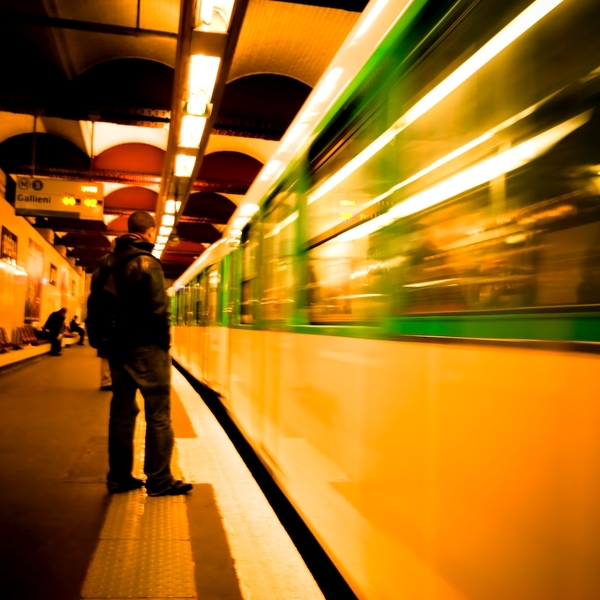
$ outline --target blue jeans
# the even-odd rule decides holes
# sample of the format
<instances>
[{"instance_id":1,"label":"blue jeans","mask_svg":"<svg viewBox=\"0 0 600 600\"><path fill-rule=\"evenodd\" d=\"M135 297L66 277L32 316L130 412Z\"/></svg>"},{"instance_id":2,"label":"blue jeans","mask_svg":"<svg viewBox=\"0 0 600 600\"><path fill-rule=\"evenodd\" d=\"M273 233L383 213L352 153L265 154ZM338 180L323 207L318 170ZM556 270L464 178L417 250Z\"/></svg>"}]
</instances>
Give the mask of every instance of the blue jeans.
<instances>
[{"instance_id":1,"label":"blue jeans","mask_svg":"<svg viewBox=\"0 0 600 600\"><path fill-rule=\"evenodd\" d=\"M148 490L161 491L169 487L174 481L170 467L174 443L174 438L170 413L170 395L171 361L168 351L154 345L133 349L126 358L118 356L109 356L113 390L113 395L110 408L109 429L109 472L107 478L111 482L126 483L132 478L135 424L139 409L135 400L136 392L139 388L144 400L146 428L144 471L147 477L146 486Z\"/></svg>"}]
</instances>

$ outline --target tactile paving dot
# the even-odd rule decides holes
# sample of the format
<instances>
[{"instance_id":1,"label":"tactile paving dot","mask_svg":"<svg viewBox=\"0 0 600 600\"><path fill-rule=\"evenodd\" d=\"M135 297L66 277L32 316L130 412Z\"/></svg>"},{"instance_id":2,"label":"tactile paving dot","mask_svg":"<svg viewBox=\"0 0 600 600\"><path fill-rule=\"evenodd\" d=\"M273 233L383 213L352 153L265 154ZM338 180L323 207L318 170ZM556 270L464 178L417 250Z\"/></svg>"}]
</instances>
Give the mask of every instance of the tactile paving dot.
<instances>
[{"instance_id":1,"label":"tactile paving dot","mask_svg":"<svg viewBox=\"0 0 600 600\"><path fill-rule=\"evenodd\" d=\"M184 496L170 497L147 498L143 515L140 521L139 539L174 540L189 540L189 528L187 518L187 511Z\"/></svg>"},{"instance_id":2,"label":"tactile paving dot","mask_svg":"<svg viewBox=\"0 0 600 600\"><path fill-rule=\"evenodd\" d=\"M112 496L111 501L110 508L107 512L106 518L101 532L100 539L139 539L140 522L145 510L146 491L142 489Z\"/></svg>"},{"instance_id":3,"label":"tactile paving dot","mask_svg":"<svg viewBox=\"0 0 600 600\"><path fill-rule=\"evenodd\" d=\"M82 592L82 598L195 598L195 586L193 578L193 561L190 542L184 541L150 540L101 540L99 544Z\"/></svg>"}]
</instances>

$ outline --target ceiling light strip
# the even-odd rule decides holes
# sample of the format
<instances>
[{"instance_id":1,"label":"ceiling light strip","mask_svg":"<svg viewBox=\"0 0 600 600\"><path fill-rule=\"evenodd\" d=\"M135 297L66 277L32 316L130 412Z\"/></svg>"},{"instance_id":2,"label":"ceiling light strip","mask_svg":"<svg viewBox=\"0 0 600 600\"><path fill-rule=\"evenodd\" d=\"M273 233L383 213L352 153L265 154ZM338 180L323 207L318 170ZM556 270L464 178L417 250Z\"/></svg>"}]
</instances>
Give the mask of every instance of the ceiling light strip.
<instances>
[{"instance_id":1,"label":"ceiling light strip","mask_svg":"<svg viewBox=\"0 0 600 600\"><path fill-rule=\"evenodd\" d=\"M486 64L560 4L564 0L536 0L479 50L432 90L422 98L377 139L332 176L326 180L309 195L308 204L314 202L330 191L364 164L384 147L401 132L430 110L471 77Z\"/></svg>"}]
</instances>

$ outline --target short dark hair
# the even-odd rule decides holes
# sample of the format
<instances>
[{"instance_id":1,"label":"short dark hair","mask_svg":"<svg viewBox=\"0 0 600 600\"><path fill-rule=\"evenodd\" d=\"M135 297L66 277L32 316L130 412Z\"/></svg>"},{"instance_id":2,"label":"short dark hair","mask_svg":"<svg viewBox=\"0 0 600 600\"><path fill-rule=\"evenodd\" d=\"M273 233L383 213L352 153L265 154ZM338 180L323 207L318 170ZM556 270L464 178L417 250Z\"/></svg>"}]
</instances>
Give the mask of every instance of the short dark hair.
<instances>
[{"instance_id":1,"label":"short dark hair","mask_svg":"<svg viewBox=\"0 0 600 600\"><path fill-rule=\"evenodd\" d=\"M136 233L145 234L149 229L157 227L156 226L154 219L149 213L143 210L138 210L131 214L128 219L128 231L131 233Z\"/></svg>"},{"instance_id":2,"label":"short dark hair","mask_svg":"<svg viewBox=\"0 0 600 600\"><path fill-rule=\"evenodd\" d=\"M67 313L67 308L63 307L62 307L59 312Z\"/></svg>"}]
</instances>

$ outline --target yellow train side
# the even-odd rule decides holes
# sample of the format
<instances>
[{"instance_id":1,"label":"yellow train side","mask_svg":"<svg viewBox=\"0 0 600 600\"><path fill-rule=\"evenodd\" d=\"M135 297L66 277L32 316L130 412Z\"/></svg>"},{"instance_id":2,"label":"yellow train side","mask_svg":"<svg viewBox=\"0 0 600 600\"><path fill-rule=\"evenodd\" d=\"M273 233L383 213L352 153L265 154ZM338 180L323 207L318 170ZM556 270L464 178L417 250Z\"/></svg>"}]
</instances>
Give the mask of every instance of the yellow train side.
<instances>
[{"instance_id":1,"label":"yellow train side","mask_svg":"<svg viewBox=\"0 0 600 600\"><path fill-rule=\"evenodd\" d=\"M596 376L600 367L600 355L506 347L398 342L213 327L174 327L174 356L188 371L221 394L228 411L360 598L368 599L425 599L532 600L597 598L600 582L597 566L600 548L600 413Z\"/></svg>"}]
</instances>

